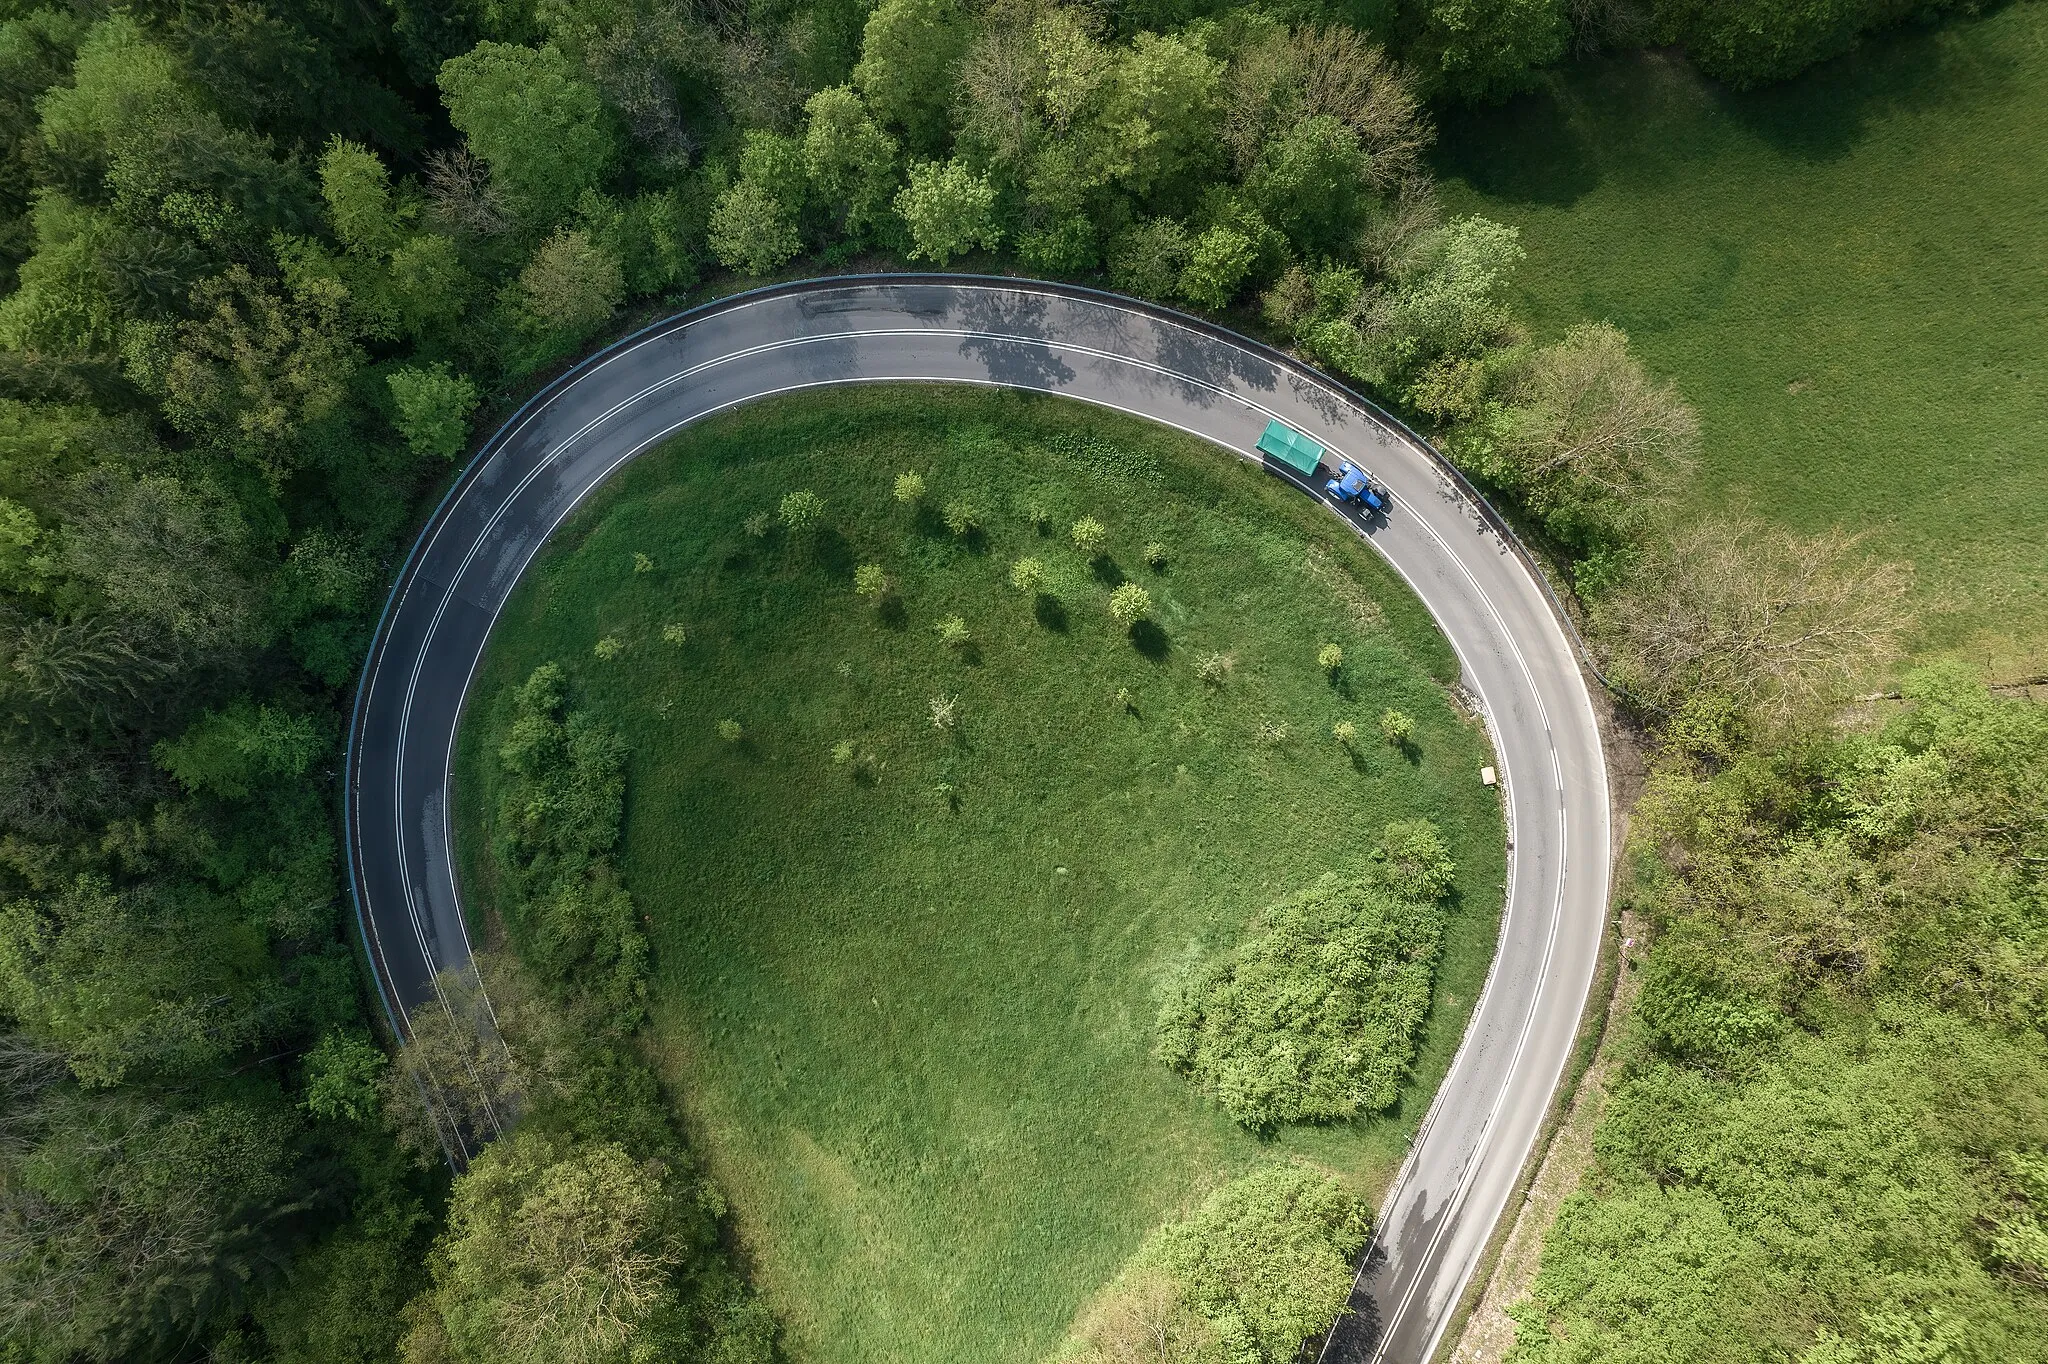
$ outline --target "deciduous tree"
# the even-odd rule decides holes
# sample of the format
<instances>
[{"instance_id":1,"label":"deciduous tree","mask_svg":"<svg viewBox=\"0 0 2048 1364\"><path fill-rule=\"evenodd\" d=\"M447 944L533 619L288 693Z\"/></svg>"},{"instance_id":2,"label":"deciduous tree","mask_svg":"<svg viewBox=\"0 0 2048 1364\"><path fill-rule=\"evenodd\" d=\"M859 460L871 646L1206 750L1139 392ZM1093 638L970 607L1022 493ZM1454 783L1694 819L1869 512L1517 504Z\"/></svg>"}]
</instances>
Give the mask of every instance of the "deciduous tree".
<instances>
[{"instance_id":1,"label":"deciduous tree","mask_svg":"<svg viewBox=\"0 0 2048 1364\"><path fill-rule=\"evenodd\" d=\"M519 276L520 302L537 329L559 334L573 343L582 340L607 321L623 300L625 292L622 267L617 257L592 241L586 231L562 228L540 246Z\"/></svg>"},{"instance_id":2,"label":"deciduous tree","mask_svg":"<svg viewBox=\"0 0 2048 1364\"><path fill-rule=\"evenodd\" d=\"M431 1319L416 1326L405 1347L407 1360L431 1359L434 1345L444 1343L453 1359L470 1364L496 1360L527 1364L610 1364L659 1343L661 1317L675 1302L674 1274L686 1257L676 1192L664 1167L634 1160L615 1143L572 1145L523 1129L491 1145L454 1185L446 1231L436 1247Z\"/></svg>"},{"instance_id":3,"label":"deciduous tree","mask_svg":"<svg viewBox=\"0 0 2048 1364\"><path fill-rule=\"evenodd\" d=\"M944 266L955 257L976 249L991 250L999 243L1002 231L995 215L996 190L987 177L976 174L959 160L912 163L908 185L896 196L895 209L909 227L912 243L911 256Z\"/></svg>"},{"instance_id":4,"label":"deciduous tree","mask_svg":"<svg viewBox=\"0 0 2048 1364\"><path fill-rule=\"evenodd\" d=\"M480 398L475 386L466 377L451 373L444 362L427 368L402 367L386 377L396 411L395 424L416 454L449 459L461 453L468 441L468 421Z\"/></svg>"},{"instance_id":5,"label":"deciduous tree","mask_svg":"<svg viewBox=\"0 0 2048 1364\"><path fill-rule=\"evenodd\" d=\"M490 168L493 180L502 187L509 206L528 231L538 236L566 216L584 190L600 184L616 154L616 141L597 90L576 72L566 57L552 45L536 48L486 41L442 65L438 81L451 121Z\"/></svg>"},{"instance_id":6,"label":"deciduous tree","mask_svg":"<svg viewBox=\"0 0 2048 1364\"><path fill-rule=\"evenodd\" d=\"M360 145L335 137L329 143L318 164L321 187L330 223L343 246L350 252L375 258L383 257L397 242L400 229L393 203L388 170L376 155Z\"/></svg>"},{"instance_id":7,"label":"deciduous tree","mask_svg":"<svg viewBox=\"0 0 2048 1364\"><path fill-rule=\"evenodd\" d=\"M1809 537L1726 514L1646 540L1627 585L1600 597L1593 612L1598 636L1623 684L1652 704L1675 712L1696 692L1719 693L1768 720L1784 720L1843 697L1854 682L1889 663L1912 622L1905 603L1910 578L1904 565L1874 561L1862 550L1863 537L1836 530Z\"/></svg>"},{"instance_id":8,"label":"deciduous tree","mask_svg":"<svg viewBox=\"0 0 2048 1364\"><path fill-rule=\"evenodd\" d=\"M957 63L972 30L951 0L883 0L870 13L864 29L860 59L851 78L879 119L902 130L912 150L932 154L943 146Z\"/></svg>"},{"instance_id":9,"label":"deciduous tree","mask_svg":"<svg viewBox=\"0 0 2048 1364\"><path fill-rule=\"evenodd\" d=\"M1535 70L1556 61L1564 54L1568 32L1561 0L1430 0L1423 11L1423 33L1417 46L1424 59L1433 65L1444 88L1465 98L1499 98L1529 84Z\"/></svg>"},{"instance_id":10,"label":"deciduous tree","mask_svg":"<svg viewBox=\"0 0 2048 1364\"><path fill-rule=\"evenodd\" d=\"M1211 309L1222 309L1235 297L1251 272L1257 257L1255 243L1243 233L1226 225L1207 229L1194 240L1178 283L1179 294L1196 305Z\"/></svg>"},{"instance_id":11,"label":"deciduous tree","mask_svg":"<svg viewBox=\"0 0 2048 1364\"><path fill-rule=\"evenodd\" d=\"M1693 410L1670 385L1653 382L1630 351L1627 336L1611 324L1593 323L1572 328L1560 342L1537 351L1508 387L1507 404L1482 463L1484 471L1517 493L1561 542L1588 551L1613 542L1645 512L1648 501L1671 487L1689 471L1699 447L1699 428Z\"/></svg>"},{"instance_id":12,"label":"deciduous tree","mask_svg":"<svg viewBox=\"0 0 2048 1364\"><path fill-rule=\"evenodd\" d=\"M338 423L345 420L349 381L363 359L347 317L347 290L333 277L309 272L288 278L282 291L238 264L194 290L194 317L180 326L164 377L163 409L174 425L256 468L275 487L303 466L333 457Z\"/></svg>"},{"instance_id":13,"label":"deciduous tree","mask_svg":"<svg viewBox=\"0 0 2048 1364\"><path fill-rule=\"evenodd\" d=\"M243 698L230 706L203 715L176 738L158 742L153 753L157 763L189 791L238 800L264 782L301 776L328 744L314 718Z\"/></svg>"},{"instance_id":14,"label":"deciduous tree","mask_svg":"<svg viewBox=\"0 0 2048 1364\"><path fill-rule=\"evenodd\" d=\"M857 91L844 85L813 94L806 106L808 121L802 150L811 185L820 201L830 206L847 232L858 235L874 232L884 221L898 183L898 149L894 141L869 114Z\"/></svg>"}]
</instances>

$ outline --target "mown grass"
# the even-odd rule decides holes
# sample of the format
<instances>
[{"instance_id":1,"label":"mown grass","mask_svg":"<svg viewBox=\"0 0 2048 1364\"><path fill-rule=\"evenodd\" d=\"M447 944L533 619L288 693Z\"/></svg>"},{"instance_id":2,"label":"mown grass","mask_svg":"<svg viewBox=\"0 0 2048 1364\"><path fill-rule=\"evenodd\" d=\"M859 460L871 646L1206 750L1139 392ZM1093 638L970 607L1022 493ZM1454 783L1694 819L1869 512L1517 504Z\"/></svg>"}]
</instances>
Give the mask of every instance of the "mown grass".
<instances>
[{"instance_id":1,"label":"mown grass","mask_svg":"<svg viewBox=\"0 0 2048 1364\"><path fill-rule=\"evenodd\" d=\"M543 660L559 659L632 750L621 865L656 947L653 1046L734 1212L755 1272L803 1361L1030 1361L1051 1347L1076 1309L1163 1218L1254 1163L1300 1152L1378 1192L1391 1177L1482 986L1501 910L1504 834L1495 798L1476 781L1485 741L1444 692L1456 663L1417 601L1346 529L1268 476L1179 435L1055 400L963 390L908 387L793 398L725 415L639 460L564 528L501 618L463 733L460 792L472 831L494 800L492 758L509 688ZM1439 822L1462 868L1418 1076L1387 1118L1254 1139L1149 1055L1161 986L1236 937L1250 913L1329 870L1359 869L1384 821L1421 813ZM982 510L983 532L965 541L893 500L891 482L905 468L925 474L931 510L963 497ZM743 525L801 486L825 496L828 532L752 537ZM1146 585L1163 638L1138 647L1103 609L1119 574ZM1351 717L1367 737L1388 705L1417 719L1412 755L1362 738L1355 760L1329 738L1333 722ZM1038 611L1007 582L1012 561L1028 553L1050 567L1066 612ZM872 559L896 581L899 607L880 612L852 593L853 566ZM1108 561L1091 567L1066 545L1066 527L1086 513L1109 526ZM932 696L958 696L961 722L950 737L928 722ZM950 613L966 619L976 644L949 650L933 626ZM1235 655L1221 688L1197 678L1199 658ZM1346 651L1334 683L1315 666L1323 642ZM830 760L841 739L872 761L858 772ZM1163 572L1141 559L1152 540L1168 547ZM593 653L606 636L624 647L610 662Z\"/></svg>"},{"instance_id":2,"label":"mown grass","mask_svg":"<svg viewBox=\"0 0 2048 1364\"><path fill-rule=\"evenodd\" d=\"M1670 53L1629 54L1577 67L1509 105L1446 121L1438 165L1453 212L1482 212L1520 227L1530 257L1518 276L1525 310L1545 337L1585 318L1608 318L1629 331L1652 369L1674 380L1702 414L1706 451L1686 510L1710 518L1734 505L1806 530L1837 524L1873 530L1873 549L1917 566L1923 650L1955 649L2000 674L2040 671L2048 659L2048 3L2013 3L1984 18L1892 35L1781 87L1737 96L1710 84Z\"/></svg>"}]
</instances>

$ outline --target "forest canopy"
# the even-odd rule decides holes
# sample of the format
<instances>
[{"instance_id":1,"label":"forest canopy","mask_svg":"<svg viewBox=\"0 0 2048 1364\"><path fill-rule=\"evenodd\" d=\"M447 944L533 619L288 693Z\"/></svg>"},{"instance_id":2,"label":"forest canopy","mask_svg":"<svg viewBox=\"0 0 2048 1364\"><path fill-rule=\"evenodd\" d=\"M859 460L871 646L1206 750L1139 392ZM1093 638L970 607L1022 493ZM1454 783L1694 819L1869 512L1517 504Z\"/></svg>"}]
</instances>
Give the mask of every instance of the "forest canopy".
<instances>
[{"instance_id":1,"label":"forest canopy","mask_svg":"<svg viewBox=\"0 0 2048 1364\"><path fill-rule=\"evenodd\" d=\"M604 734L546 677L531 683L523 748L505 758L535 807L575 816L521 819L504 913L536 963L518 1058L485 1055L477 1035L417 1039L459 1049L489 1080L476 1112L517 1094L536 1120L454 1197L432 1157L447 1131L415 1110L422 1055L385 1062L353 949L335 830L335 776L349 688L401 547L489 414L619 325L622 308L661 308L779 272L959 262L1088 280L1232 318L1453 429L1459 459L1519 503L1591 583L1621 577L1645 534L1639 502L1686 468L1697 435L1680 403L1644 377L1617 332L1529 343L1503 301L1521 250L1512 228L1441 214L1426 173L1431 101L1499 97L1584 47L1678 40L1732 81L1781 77L1924 5L1875 0L1567 4L1564 0L1402 0L1369 11L1310 2L1271 12L1204 0L687 4L653 0L38 3L0 2L0 907L0 1358L29 1361L212 1358L326 1361L458 1357L556 1347L504 1306L589 1268L542 1245L549 1198L616 1205L633 1234L610 1251L669 1276L581 1339L597 1359L651 1339L757 1358L772 1331L718 1247L715 1197L670 1129L644 1068L604 1062L637 1021L646 955L606 856L621 771ZM1645 695L1688 675L1702 638L1627 634ZM1772 710L1783 692L1717 676L1730 705Z\"/></svg>"}]
</instances>

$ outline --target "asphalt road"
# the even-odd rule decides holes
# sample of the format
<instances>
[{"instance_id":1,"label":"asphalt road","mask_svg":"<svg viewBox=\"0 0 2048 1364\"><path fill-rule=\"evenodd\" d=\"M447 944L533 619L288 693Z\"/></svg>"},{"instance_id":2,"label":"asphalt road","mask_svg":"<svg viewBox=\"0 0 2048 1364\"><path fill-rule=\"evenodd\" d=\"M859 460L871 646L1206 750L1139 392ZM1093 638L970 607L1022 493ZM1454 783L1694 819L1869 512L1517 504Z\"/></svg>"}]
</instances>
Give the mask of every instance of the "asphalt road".
<instances>
[{"instance_id":1,"label":"asphalt road","mask_svg":"<svg viewBox=\"0 0 2048 1364\"><path fill-rule=\"evenodd\" d=\"M434 973L469 961L470 948L455 880L448 812L454 742L464 696L497 613L552 530L617 467L689 422L750 400L828 384L915 380L1001 385L1058 394L1152 419L1203 437L1243 458L1274 416L1377 472L1396 495L1390 515L1369 524L1346 518L1410 582L1452 643L1496 747L1508 813L1510 885L1496 960L1462 1045L1387 1201L1346 1316L1332 1336L1324 1359L1421 1364L1435 1349L1518 1178L1565 1065L1594 972L1608 889L1608 792L1595 714L1570 641L1531 570L1454 486L1434 457L1360 402L1271 350L1151 306L1059 286L961 277L905 276L810 282L738 297L663 322L598 355L544 390L491 439L428 523L392 591L360 684L348 751L347 834L358 918L388 1011L402 1030L416 1011L437 1007Z\"/></svg>"}]
</instances>

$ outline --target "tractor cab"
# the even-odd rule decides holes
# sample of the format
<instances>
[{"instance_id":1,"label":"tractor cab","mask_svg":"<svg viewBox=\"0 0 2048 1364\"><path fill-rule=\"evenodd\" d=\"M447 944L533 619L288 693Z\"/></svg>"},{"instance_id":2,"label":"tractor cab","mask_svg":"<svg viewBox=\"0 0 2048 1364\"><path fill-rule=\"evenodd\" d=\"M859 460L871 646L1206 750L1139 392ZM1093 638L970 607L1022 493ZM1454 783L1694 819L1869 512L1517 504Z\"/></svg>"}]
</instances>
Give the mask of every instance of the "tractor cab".
<instances>
[{"instance_id":1,"label":"tractor cab","mask_svg":"<svg viewBox=\"0 0 2048 1364\"><path fill-rule=\"evenodd\" d=\"M1325 483L1325 492L1339 502L1358 505L1369 512L1384 513L1388 508L1391 498L1390 490L1363 470L1347 461L1340 464L1337 476Z\"/></svg>"}]
</instances>

